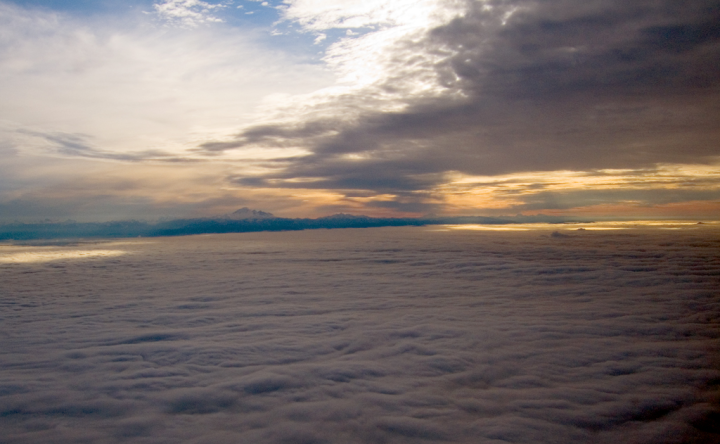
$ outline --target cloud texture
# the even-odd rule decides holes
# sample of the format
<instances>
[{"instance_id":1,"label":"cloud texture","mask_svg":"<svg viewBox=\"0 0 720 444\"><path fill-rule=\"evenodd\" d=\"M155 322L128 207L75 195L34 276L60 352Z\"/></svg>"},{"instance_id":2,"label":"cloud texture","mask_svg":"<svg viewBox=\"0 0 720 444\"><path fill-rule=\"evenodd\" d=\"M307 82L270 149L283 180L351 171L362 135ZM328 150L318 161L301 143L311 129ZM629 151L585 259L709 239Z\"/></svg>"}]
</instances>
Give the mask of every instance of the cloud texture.
<instances>
[{"instance_id":1,"label":"cloud texture","mask_svg":"<svg viewBox=\"0 0 720 444\"><path fill-rule=\"evenodd\" d=\"M720 410L718 386L718 277L720 262L717 226L700 226L671 231L658 228L619 231L497 232L403 228L219 235L60 246L2 246L1 276L0 425L3 442L96 443L246 442L263 443L405 443L428 442L487 443L716 443Z\"/></svg>"},{"instance_id":2,"label":"cloud texture","mask_svg":"<svg viewBox=\"0 0 720 444\"><path fill-rule=\"evenodd\" d=\"M380 25L380 29L332 45L325 60L341 72L359 76L352 88L313 96L317 101L316 107L297 109L288 121L250 127L241 132L236 141L203 145L207 151L228 150L247 145L308 146L313 154L299 159L271 179L321 178L314 187L385 190L421 190L445 180L443 174L452 171L470 175L494 175L514 172L654 167L659 164L716 162L717 158L718 83L720 79L720 32L716 2L702 1L684 5L669 1L618 2L606 0L577 3L560 1L517 1L423 2L412 10L424 10L432 19L394 23L390 18L361 15L365 20L333 15L334 9L319 15L290 14L305 3L293 3L288 14L311 29Z\"/></svg>"}]
</instances>

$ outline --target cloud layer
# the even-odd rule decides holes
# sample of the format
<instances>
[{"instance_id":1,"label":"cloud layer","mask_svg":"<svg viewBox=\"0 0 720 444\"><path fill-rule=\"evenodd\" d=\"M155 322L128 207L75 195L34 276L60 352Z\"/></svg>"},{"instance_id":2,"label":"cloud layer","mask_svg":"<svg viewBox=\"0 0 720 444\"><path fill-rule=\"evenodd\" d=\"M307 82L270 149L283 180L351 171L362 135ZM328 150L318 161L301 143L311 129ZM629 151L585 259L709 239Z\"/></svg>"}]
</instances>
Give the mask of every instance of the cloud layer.
<instances>
[{"instance_id":1,"label":"cloud layer","mask_svg":"<svg viewBox=\"0 0 720 444\"><path fill-rule=\"evenodd\" d=\"M0 262L3 348L0 352L0 422L4 442L103 442L408 443L414 442L507 443L716 442L718 435L718 276L720 261L716 227L702 225L675 231L660 228L617 231L535 231L514 233L407 228L220 235L42 247L2 246L0 254L23 260Z\"/></svg>"}]
</instances>

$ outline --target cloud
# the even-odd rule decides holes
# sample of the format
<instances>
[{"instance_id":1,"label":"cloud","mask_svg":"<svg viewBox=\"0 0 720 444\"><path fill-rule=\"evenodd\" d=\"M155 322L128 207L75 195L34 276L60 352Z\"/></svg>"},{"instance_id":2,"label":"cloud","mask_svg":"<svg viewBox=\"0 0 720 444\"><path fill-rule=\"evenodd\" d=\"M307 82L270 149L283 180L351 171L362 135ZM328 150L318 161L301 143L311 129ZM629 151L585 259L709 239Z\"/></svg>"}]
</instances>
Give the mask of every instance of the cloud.
<instances>
[{"instance_id":1,"label":"cloud","mask_svg":"<svg viewBox=\"0 0 720 444\"><path fill-rule=\"evenodd\" d=\"M214 4L198 0L164 0L153 5L155 11L160 18L170 23L178 24L189 27L196 27L204 23L222 22L223 20L211 14L211 11L224 8L226 4Z\"/></svg>"},{"instance_id":2,"label":"cloud","mask_svg":"<svg viewBox=\"0 0 720 444\"><path fill-rule=\"evenodd\" d=\"M345 83L288 101L260 124L245 127L234 140L200 145L208 153L226 152L249 146L305 146L312 154L291 161L287 166L262 176L266 185L283 186L296 179L312 179L330 189L387 192L389 186L420 191L442 183L444 174L453 171L469 175L494 175L533 171L583 171L613 168L652 168L659 164L714 164L718 159L714 141L718 136L715 123L720 116L716 91L720 73L717 63L720 41L714 2L703 1L682 7L668 0L633 3L598 0L577 5L566 1L541 2L519 0L511 2L413 2L413 6L399 1L383 7L373 2L349 5L299 1L290 4L284 16L315 33L337 28L365 27L371 29L360 36L343 38L329 47L325 60ZM418 15L402 16L406 9Z\"/></svg>"},{"instance_id":3,"label":"cloud","mask_svg":"<svg viewBox=\"0 0 720 444\"><path fill-rule=\"evenodd\" d=\"M650 190L626 190L619 189L606 191L586 190L575 190L563 193L545 192L535 193L524 198L526 202L510 209L520 211L527 209L567 209L587 205L596 205L620 202L632 202L647 206L694 201L720 201L720 190L709 191L660 189Z\"/></svg>"},{"instance_id":4,"label":"cloud","mask_svg":"<svg viewBox=\"0 0 720 444\"><path fill-rule=\"evenodd\" d=\"M685 225L608 231L574 231L555 225L525 232L442 230L438 227L262 233L127 240L63 246L0 246L0 255L48 258L53 260L0 264L4 303L8 312L1 326L0 426L6 443L134 440L152 442L399 442L511 443L712 442L717 439L717 319L720 314L716 298L720 265L717 225Z\"/></svg>"},{"instance_id":5,"label":"cloud","mask_svg":"<svg viewBox=\"0 0 720 444\"><path fill-rule=\"evenodd\" d=\"M53 147L58 154L74 157L80 157L96 159L131 161L147 160L182 161L186 161L191 160L181 157L174 157L170 154L159 150L148 150L130 153L104 152L93 147L89 141L90 137L84 134L48 133L20 129L18 133L24 135L45 140Z\"/></svg>"},{"instance_id":6,"label":"cloud","mask_svg":"<svg viewBox=\"0 0 720 444\"><path fill-rule=\"evenodd\" d=\"M331 2L307 0L293 0L288 2L288 7L283 10L283 16L285 20L296 21L306 29L314 31L323 31L335 28L369 28L391 26L402 26L415 27L428 25L439 19L450 17L463 6L463 2L452 1L441 3L434 0L422 0L418 1L398 0L391 2L384 2L380 0L371 0L364 2L356 2L349 0L343 0Z\"/></svg>"},{"instance_id":7,"label":"cloud","mask_svg":"<svg viewBox=\"0 0 720 444\"><path fill-rule=\"evenodd\" d=\"M490 202L494 207L495 214L513 214L519 211L536 210L570 209L595 205L623 205L649 209L660 206L682 202L703 201L711 205L720 191L717 168L712 165L665 165L647 169L599 170L586 172L570 171L531 172L492 176L468 176L460 174L449 174L444 177L445 183L431 191L432 194L446 196L444 204L458 211L472 211L478 201Z\"/></svg>"}]
</instances>

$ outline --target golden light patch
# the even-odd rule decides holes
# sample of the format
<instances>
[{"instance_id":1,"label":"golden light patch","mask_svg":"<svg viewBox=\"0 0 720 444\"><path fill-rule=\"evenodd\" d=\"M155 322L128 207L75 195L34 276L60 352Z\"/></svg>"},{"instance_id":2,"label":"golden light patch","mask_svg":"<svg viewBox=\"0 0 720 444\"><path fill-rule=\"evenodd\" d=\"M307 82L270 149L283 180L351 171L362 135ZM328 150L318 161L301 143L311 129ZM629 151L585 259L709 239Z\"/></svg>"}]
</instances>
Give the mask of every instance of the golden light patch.
<instances>
[{"instance_id":1,"label":"golden light patch","mask_svg":"<svg viewBox=\"0 0 720 444\"><path fill-rule=\"evenodd\" d=\"M461 225L443 225L444 228L451 230L460 230L483 231L529 231L534 228L530 227L530 228L522 226L514 225L510 226L506 225L492 225L470 224L465 224Z\"/></svg>"},{"instance_id":2,"label":"golden light patch","mask_svg":"<svg viewBox=\"0 0 720 444\"><path fill-rule=\"evenodd\" d=\"M641 220L638 221L604 222L582 223L565 223L559 224L537 223L501 225L483 224L466 224L442 225L443 231L450 230L494 231L607 231L639 229L648 228L668 230L680 230L695 229L709 227L720 227L720 222L710 222L699 224L697 222L679 221L655 221L651 220L645 221Z\"/></svg>"},{"instance_id":3,"label":"golden light patch","mask_svg":"<svg viewBox=\"0 0 720 444\"><path fill-rule=\"evenodd\" d=\"M127 251L117 250L72 250L68 251L56 250L42 250L38 251L21 251L0 255L0 263L38 263L61 260L81 260L88 259L105 258L121 256L127 254Z\"/></svg>"},{"instance_id":4,"label":"golden light patch","mask_svg":"<svg viewBox=\"0 0 720 444\"><path fill-rule=\"evenodd\" d=\"M687 215L688 218L705 221L709 220L718 220L720 216L720 202L706 201L690 201L669 204L648 206L635 203L590 205L561 210L545 209L533 211L525 211L524 215L543 214L557 216L573 216L591 218L611 218L620 216L627 219L632 218L638 220L671 220L679 215Z\"/></svg>"},{"instance_id":5,"label":"golden light patch","mask_svg":"<svg viewBox=\"0 0 720 444\"><path fill-rule=\"evenodd\" d=\"M478 209L501 210L524 205L530 196L542 193L550 193L561 197L565 194L588 190L599 191L630 190L643 191L648 190L715 191L720 189L720 165L685 165L663 164L651 169L609 169L589 171L572 171L568 170L531 172L491 176L473 176L457 172L451 172L445 175L445 182L437 186L431 191L432 195L442 200L448 213L474 214ZM659 218L682 214L707 217L713 219L720 215L720 203L707 201L682 202L650 206L637 200L608 203L557 210L543 209L522 212L527 215L538 213L562 216L577 215L592 217L607 215L643 218Z\"/></svg>"}]
</instances>

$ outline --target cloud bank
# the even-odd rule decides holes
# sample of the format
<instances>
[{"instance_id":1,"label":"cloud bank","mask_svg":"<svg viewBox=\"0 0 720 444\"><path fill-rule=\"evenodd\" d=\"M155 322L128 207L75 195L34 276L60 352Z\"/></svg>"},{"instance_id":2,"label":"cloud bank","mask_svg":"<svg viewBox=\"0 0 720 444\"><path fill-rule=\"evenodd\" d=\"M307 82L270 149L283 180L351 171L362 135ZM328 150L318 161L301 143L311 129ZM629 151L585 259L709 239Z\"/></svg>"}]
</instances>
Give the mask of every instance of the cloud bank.
<instances>
[{"instance_id":1,"label":"cloud bank","mask_svg":"<svg viewBox=\"0 0 720 444\"><path fill-rule=\"evenodd\" d=\"M680 6L673 2L617 2L602 0L572 6L562 2L459 2L455 10L440 2L428 2L412 9L429 13L438 9L455 18L387 26L355 39L344 40L331 47L327 58L337 69L358 76L365 75L352 64L369 62L372 73L358 79L364 88L344 90L339 97L330 94L316 98L319 103L309 110L323 116L317 119L308 111L288 123L251 127L241 133L237 142L204 145L208 151L230 149L250 143L310 144L314 155L302 158L280 177L329 177L339 169L362 170L381 183L384 169L417 174L438 173L453 170L473 175L546 170L576 170L649 167L659 163L692 163L716 159L717 84L720 34L714 2L701 2ZM300 1L286 13L315 31L343 27L381 26L393 19L378 14L369 4L355 16L341 7L307 13ZM348 117L345 113L330 116L334 110L357 110ZM370 55L360 57L360 50L375 48ZM375 106L384 100L388 109Z\"/></svg>"},{"instance_id":2,"label":"cloud bank","mask_svg":"<svg viewBox=\"0 0 720 444\"><path fill-rule=\"evenodd\" d=\"M451 442L462 443L710 443L718 440L718 280L720 263L717 227L699 225L680 230L646 229L611 231L497 232L403 228L221 235L46 247L1 247L0 255L19 259L0 263L3 346L0 355L0 422L4 442L132 442L379 443Z\"/></svg>"},{"instance_id":3,"label":"cloud bank","mask_svg":"<svg viewBox=\"0 0 720 444\"><path fill-rule=\"evenodd\" d=\"M307 187L395 194L395 202L430 202L426 191L448 182L448 173L470 177L546 171L653 170L664 164L717 164L717 137L720 36L717 5L709 0L686 5L666 1L618 2L605 0L582 3L519 1L393 3L385 9L368 1L354 8L314 2L292 2L285 15L312 31L349 28L371 29L360 37L343 39L329 48L325 59L349 85L304 96L268 122L243 129L233 141L203 144L209 154L249 146L305 146L312 154L298 158L274 172L257 178L239 178L240 183L294 188ZM423 16L400 19L405 8Z\"/></svg>"}]
</instances>

